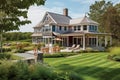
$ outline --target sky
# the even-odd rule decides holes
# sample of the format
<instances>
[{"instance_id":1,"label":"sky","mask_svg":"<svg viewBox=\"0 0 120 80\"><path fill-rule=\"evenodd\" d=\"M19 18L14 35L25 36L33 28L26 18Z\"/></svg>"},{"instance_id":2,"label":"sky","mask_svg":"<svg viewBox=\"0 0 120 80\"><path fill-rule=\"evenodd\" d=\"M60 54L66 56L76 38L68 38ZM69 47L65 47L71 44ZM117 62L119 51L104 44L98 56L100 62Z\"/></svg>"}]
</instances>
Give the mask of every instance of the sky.
<instances>
[{"instance_id":1,"label":"sky","mask_svg":"<svg viewBox=\"0 0 120 80\"><path fill-rule=\"evenodd\" d=\"M79 18L84 16L85 14L85 13L89 12L89 6L93 4L94 4L95 1L100 1L98 0L46 0L45 5L41 6L31 6L28 11L28 21L29 19L32 23L24 25L25 26L21 26L19 32L32 32L34 31L33 27L37 25L42 19L45 14L46 11L57 13L61 14L63 13L63 9L66 8L68 8L69 13L68 11L69 16L71 16L73 18ZM110 1L115 4L118 3L120 3L120 0L107 0L105 1Z\"/></svg>"}]
</instances>

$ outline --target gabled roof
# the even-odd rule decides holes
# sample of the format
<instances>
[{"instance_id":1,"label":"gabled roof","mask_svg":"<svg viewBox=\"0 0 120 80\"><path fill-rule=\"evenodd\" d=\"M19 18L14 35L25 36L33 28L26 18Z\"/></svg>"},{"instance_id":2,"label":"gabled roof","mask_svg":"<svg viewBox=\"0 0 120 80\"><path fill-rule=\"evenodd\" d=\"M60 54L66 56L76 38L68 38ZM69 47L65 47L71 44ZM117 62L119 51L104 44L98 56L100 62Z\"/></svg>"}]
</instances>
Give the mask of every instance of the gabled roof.
<instances>
[{"instance_id":1,"label":"gabled roof","mask_svg":"<svg viewBox=\"0 0 120 80\"><path fill-rule=\"evenodd\" d=\"M50 12L47 12L54 20L57 24L68 24L69 26L70 20L71 18L68 16L63 15Z\"/></svg>"},{"instance_id":2,"label":"gabled roof","mask_svg":"<svg viewBox=\"0 0 120 80\"><path fill-rule=\"evenodd\" d=\"M70 20L70 25L79 24L80 24L80 22L84 19L82 18L78 18Z\"/></svg>"},{"instance_id":3,"label":"gabled roof","mask_svg":"<svg viewBox=\"0 0 120 80\"><path fill-rule=\"evenodd\" d=\"M90 19L89 17L85 16L81 18L72 19L71 17L60 14L50 12L46 12L46 13L43 18L41 22L40 22L34 27L40 27L45 24L43 23L46 16L46 15L50 15L49 16L53 21L53 23L63 25L75 25L84 24L82 25L87 24L93 24L98 25L98 23Z\"/></svg>"},{"instance_id":4,"label":"gabled roof","mask_svg":"<svg viewBox=\"0 0 120 80\"><path fill-rule=\"evenodd\" d=\"M79 24L97 24L98 26L98 23L90 19L89 17L85 16L85 17L74 19L70 20L70 25Z\"/></svg>"},{"instance_id":5,"label":"gabled roof","mask_svg":"<svg viewBox=\"0 0 120 80\"><path fill-rule=\"evenodd\" d=\"M98 24L98 23L90 19L89 17L85 16L81 22L81 24L89 23L94 24Z\"/></svg>"}]
</instances>

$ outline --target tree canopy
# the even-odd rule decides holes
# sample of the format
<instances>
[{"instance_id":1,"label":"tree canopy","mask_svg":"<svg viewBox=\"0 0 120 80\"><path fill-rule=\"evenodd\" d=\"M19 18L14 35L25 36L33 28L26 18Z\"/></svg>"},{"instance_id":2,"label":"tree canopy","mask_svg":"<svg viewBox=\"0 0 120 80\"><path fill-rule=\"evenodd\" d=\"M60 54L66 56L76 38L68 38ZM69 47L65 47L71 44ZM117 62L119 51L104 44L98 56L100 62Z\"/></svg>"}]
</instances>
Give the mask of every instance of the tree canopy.
<instances>
[{"instance_id":1,"label":"tree canopy","mask_svg":"<svg viewBox=\"0 0 120 80\"><path fill-rule=\"evenodd\" d=\"M14 30L18 30L21 25L24 25L31 22L28 20L27 19L27 14L28 10L31 5L44 5L45 1L46 0L0 0L0 30L1 32L5 31L3 32ZM23 18L22 20L19 18Z\"/></svg>"},{"instance_id":2,"label":"tree canopy","mask_svg":"<svg viewBox=\"0 0 120 80\"><path fill-rule=\"evenodd\" d=\"M112 33L114 39L118 39L120 42L120 35L119 37L120 33L120 3L112 5L114 4L111 2L107 2L104 0L100 0L102 1L97 1L93 4L90 6L90 10L89 14L90 18L98 22L99 24L99 28L101 32L105 32Z\"/></svg>"},{"instance_id":3,"label":"tree canopy","mask_svg":"<svg viewBox=\"0 0 120 80\"><path fill-rule=\"evenodd\" d=\"M113 5L111 2L107 2L104 0L100 0L102 1L95 1L95 3L90 6L90 11L88 15L90 16L90 18L98 22L99 24L99 30L103 32L104 29L102 23L102 17L105 12L109 7Z\"/></svg>"},{"instance_id":4,"label":"tree canopy","mask_svg":"<svg viewBox=\"0 0 120 80\"><path fill-rule=\"evenodd\" d=\"M46 0L0 0L0 49L2 54L2 33L8 31L15 30L19 30L19 28L22 24L23 25L30 23L32 21L27 20L27 14L28 10L31 5L44 5L45 1ZM21 18L23 19L20 19Z\"/></svg>"}]
</instances>

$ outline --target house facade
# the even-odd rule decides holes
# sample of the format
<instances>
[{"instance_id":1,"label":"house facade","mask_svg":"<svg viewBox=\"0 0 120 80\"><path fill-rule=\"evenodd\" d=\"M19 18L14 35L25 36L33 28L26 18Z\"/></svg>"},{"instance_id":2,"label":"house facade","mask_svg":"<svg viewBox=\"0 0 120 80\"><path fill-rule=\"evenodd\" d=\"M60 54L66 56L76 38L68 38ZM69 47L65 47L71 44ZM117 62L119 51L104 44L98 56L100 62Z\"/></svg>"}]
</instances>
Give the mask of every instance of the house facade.
<instances>
[{"instance_id":1,"label":"house facade","mask_svg":"<svg viewBox=\"0 0 120 80\"><path fill-rule=\"evenodd\" d=\"M111 34L107 33L103 33L99 32L98 27L99 24L96 22L92 20L88 17L85 14L85 16L81 18L73 19L68 15L68 10L66 7L63 11L63 14L59 14L50 12L46 12L41 22L37 24L34 28L34 33L32 35L32 41L33 43L37 43L44 42L45 44L49 44L49 46L51 46L57 43L58 43L62 46L68 47L74 45L72 44L80 45L80 46L84 51L86 48L87 47L97 47L95 48L105 47L112 44L112 41Z\"/></svg>"}]
</instances>

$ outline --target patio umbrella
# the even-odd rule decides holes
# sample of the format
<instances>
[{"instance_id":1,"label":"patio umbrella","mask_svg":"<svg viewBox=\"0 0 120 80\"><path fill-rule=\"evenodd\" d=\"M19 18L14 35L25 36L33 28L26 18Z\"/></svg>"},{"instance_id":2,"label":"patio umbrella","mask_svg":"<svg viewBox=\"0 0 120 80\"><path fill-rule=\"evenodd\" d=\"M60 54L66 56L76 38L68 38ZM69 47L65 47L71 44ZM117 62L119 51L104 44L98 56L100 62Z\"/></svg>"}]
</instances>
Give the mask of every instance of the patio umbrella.
<instances>
[{"instance_id":1,"label":"patio umbrella","mask_svg":"<svg viewBox=\"0 0 120 80\"><path fill-rule=\"evenodd\" d=\"M63 40L59 38L56 38L52 40L58 41L62 41Z\"/></svg>"}]
</instances>

